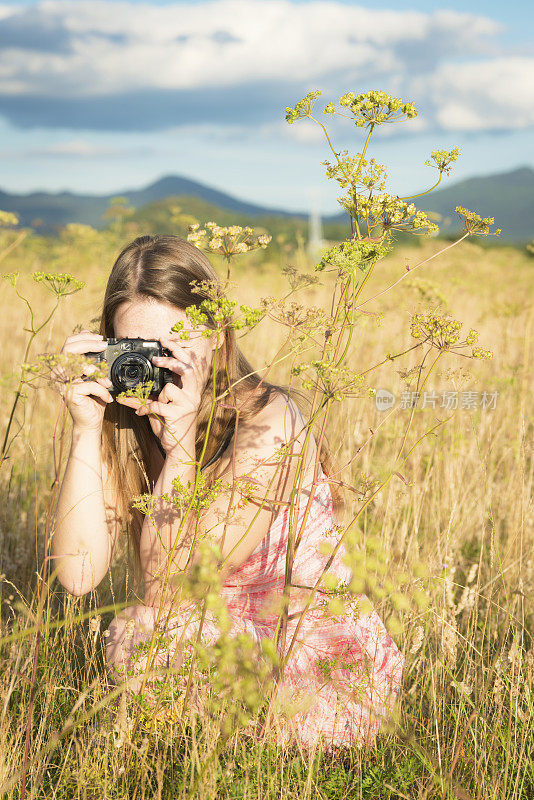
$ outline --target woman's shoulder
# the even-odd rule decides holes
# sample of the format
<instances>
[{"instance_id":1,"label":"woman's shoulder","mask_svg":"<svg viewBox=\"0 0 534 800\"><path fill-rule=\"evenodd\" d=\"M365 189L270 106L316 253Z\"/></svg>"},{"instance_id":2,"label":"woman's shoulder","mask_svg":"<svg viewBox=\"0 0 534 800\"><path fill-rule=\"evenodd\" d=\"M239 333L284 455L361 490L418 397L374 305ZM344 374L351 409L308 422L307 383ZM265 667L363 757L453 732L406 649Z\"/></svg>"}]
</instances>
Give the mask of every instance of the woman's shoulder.
<instances>
[{"instance_id":1,"label":"woman's shoulder","mask_svg":"<svg viewBox=\"0 0 534 800\"><path fill-rule=\"evenodd\" d=\"M240 440L243 445L260 449L271 446L273 450L279 448L285 443L292 443L292 450L294 457L299 454L304 446L307 432L307 422L295 401L282 391L272 392L272 397L266 405L254 416L240 423L242 434ZM310 431L306 457L306 471L314 463L317 449L315 439Z\"/></svg>"},{"instance_id":2,"label":"woman's shoulder","mask_svg":"<svg viewBox=\"0 0 534 800\"><path fill-rule=\"evenodd\" d=\"M242 419L240 419L238 429L244 433L259 432L267 427L279 431L284 426L290 426L293 431L304 426L304 420L299 408L294 401L284 392L277 390L272 392L266 404L254 414Z\"/></svg>"},{"instance_id":3,"label":"woman's shoulder","mask_svg":"<svg viewBox=\"0 0 534 800\"><path fill-rule=\"evenodd\" d=\"M266 415L274 426L282 427L288 433L283 433L291 438L296 436L303 441L306 435L307 426L308 422L296 402L285 392L277 391L271 401L265 408ZM313 434L310 432L310 440L314 441Z\"/></svg>"}]
</instances>

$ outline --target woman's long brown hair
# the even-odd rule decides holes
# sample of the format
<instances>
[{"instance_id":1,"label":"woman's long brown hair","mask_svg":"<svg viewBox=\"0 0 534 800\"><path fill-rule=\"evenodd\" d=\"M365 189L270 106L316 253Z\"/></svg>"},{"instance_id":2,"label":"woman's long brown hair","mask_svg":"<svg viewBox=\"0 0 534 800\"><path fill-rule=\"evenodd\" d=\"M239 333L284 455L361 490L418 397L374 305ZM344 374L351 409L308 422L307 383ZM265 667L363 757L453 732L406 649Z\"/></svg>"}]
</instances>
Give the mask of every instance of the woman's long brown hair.
<instances>
[{"instance_id":1,"label":"woman's long brown hair","mask_svg":"<svg viewBox=\"0 0 534 800\"><path fill-rule=\"evenodd\" d=\"M114 263L106 286L99 332L107 339L115 336L113 325L114 314L121 304L147 298L170 304L182 310L190 306L198 306L209 294L192 290L197 282L210 281L222 295L222 288L213 266L201 250L183 238L172 235L145 235L138 237L123 249ZM140 539L144 516L138 509L130 508L130 500L137 495L154 491L149 477L154 436L147 416L137 417L130 407L113 402L105 407L102 438L102 457L106 463L116 491L118 517L122 518L129 545L133 546L134 566L141 576ZM240 421L252 418L269 403L272 394L277 392L289 397L288 387L266 381L257 374L238 346L233 327L225 325L221 347L224 357L218 358L215 377L216 397L220 396L238 381L239 394L251 398L240 413ZM230 402L227 395L224 401L215 405L208 441L201 465L206 464L217 451L235 420L235 410L224 406ZM201 397L198 415L195 458L199 464L213 400L213 367ZM319 457L325 475L330 475L338 469L324 436ZM336 485L331 486L336 511L344 508L343 496ZM217 470L217 461L203 471L208 487ZM217 323L208 313L206 326L215 329ZM291 401L295 391L291 388Z\"/></svg>"}]
</instances>

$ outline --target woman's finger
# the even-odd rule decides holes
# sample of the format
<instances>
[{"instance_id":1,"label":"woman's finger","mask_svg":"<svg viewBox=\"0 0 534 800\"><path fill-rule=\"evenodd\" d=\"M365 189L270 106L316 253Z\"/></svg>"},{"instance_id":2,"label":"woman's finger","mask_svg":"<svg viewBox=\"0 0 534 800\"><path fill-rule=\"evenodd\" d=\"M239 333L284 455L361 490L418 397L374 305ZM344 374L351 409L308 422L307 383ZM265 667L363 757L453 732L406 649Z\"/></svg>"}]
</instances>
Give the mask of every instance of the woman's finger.
<instances>
[{"instance_id":1,"label":"woman's finger","mask_svg":"<svg viewBox=\"0 0 534 800\"><path fill-rule=\"evenodd\" d=\"M103 386L95 381L83 381L82 383L74 382L64 385L66 388L60 391L61 396L71 398L75 405L77 401L74 395L75 390L78 398L84 396L95 395L107 402L112 402L114 398L108 390Z\"/></svg>"},{"instance_id":2,"label":"woman's finger","mask_svg":"<svg viewBox=\"0 0 534 800\"><path fill-rule=\"evenodd\" d=\"M84 328L83 330L75 334L71 334L67 339L71 341L73 340L77 340L81 338L93 338L102 340L104 338L102 334L92 332Z\"/></svg>"},{"instance_id":3,"label":"woman's finger","mask_svg":"<svg viewBox=\"0 0 534 800\"><path fill-rule=\"evenodd\" d=\"M68 346L62 349L61 354L66 354L70 353L79 354L94 353L103 352L108 346L107 341L103 341L98 339L81 339L69 342Z\"/></svg>"},{"instance_id":4,"label":"woman's finger","mask_svg":"<svg viewBox=\"0 0 534 800\"><path fill-rule=\"evenodd\" d=\"M142 401L137 398L127 397L129 398L116 398L119 403L126 405L134 409L138 415L149 414L155 413L164 418L165 414L168 413L167 403L163 403L153 400Z\"/></svg>"},{"instance_id":5,"label":"woman's finger","mask_svg":"<svg viewBox=\"0 0 534 800\"><path fill-rule=\"evenodd\" d=\"M178 374L182 374L187 369L191 368L191 365L181 359L175 357L161 356L162 357L156 356L152 358L153 363L160 367L169 369L169 370Z\"/></svg>"},{"instance_id":6,"label":"woman's finger","mask_svg":"<svg viewBox=\"0 0 534 800\"><path fill-rule=\"evenodd\" d=\"M125 398L121 397L117 397L116 400L120 404L128 406L135 409L139 408L143 403L139 398L131 397L127 397ZM152 401L148 400L144 402L145 406Z\"/></svg>"},{"instance_id":7,"label":"woman's finger","mask_svg":"<svg viewBox=\"0 0 534 800\"><path fill-rule=\"evenodd\" d=\"M176 384L170 382L165 384L158 396L158 401L166 404L174 400L178 400L182 399L183 395L183 390L179 388Z\"/></svg>"},{"instance_id":8,"label":"woman's finger","mask_svg":"<svg viewBox=\"0 0 534 800\"><path fill-rule=\"evenodd\" d=\"M164 422L169 414L169 404L164 402L150 401L150 407L140 409L140 414L155 414L162 418L163 418Z\"/></svg>"},{"instance_id":9,"label":"woman's finger","mask_svg":"<svg viewBox=\"0 0 534 800\"><path fill-rule=\"evenodd\" d=\"M185 348L177 341L173 339L166 337L160 337L160 343L167 349L172 352L175 357L180 358L184 356L187 352Z\"/></svg>"}]
</instances>

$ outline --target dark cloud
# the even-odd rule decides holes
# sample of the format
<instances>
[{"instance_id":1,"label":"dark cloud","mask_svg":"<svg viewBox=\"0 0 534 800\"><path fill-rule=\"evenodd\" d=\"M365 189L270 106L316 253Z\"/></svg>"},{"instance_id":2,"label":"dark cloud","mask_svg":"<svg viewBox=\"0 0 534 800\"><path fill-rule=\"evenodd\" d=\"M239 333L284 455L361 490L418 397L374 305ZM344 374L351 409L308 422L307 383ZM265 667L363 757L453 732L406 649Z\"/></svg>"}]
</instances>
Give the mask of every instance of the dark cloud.
<instances>
[{"instance_id":1,"label":"dark cloud","mask_svg":"<svg viewBox=\"0 0 534 800\"><path fill-rule=\"evenodd\" d=\"M17 127L28 129L37 127L113 131L157 131L167 127L202 123L248 125L262 124L285 117L285 106L292 105L309 90L299 82L254 82L238 86L184 90L145 89L98 97L62 98L34 94L17 96L0 94L0 113Z\"/></svg>"},{"instance_id":2,"label":"dark cloud","mask_svg":"<svg viewBox=\"0 0 534 800\"><path fill-rule=\"evenodd\" d=\"M67 53L71 52L72 33L65 28L60 18L52 15L48 12L42 12L33 8L22 11L0 20L0 48L16 48L55 53Z\"/></svg>"},{"instance_id":3,"label":"dark cloud","mask_svg":"<svg viewBox=\"0 0 534 800\"><path fill-rule=\"evenodd\" d=\"M431 22L425 37L407 36L400 41L391 43L390 47L403 73L410 75L423 75L434 71L441 62L450 61L455 58L463 58L495 51L495 46L490 44L486 46L480 41L473 41L474 37L470 37L468 29L464 34L456 29L449 29L439 25L435 22Z\"/></svg>"},{"instance_id":4,"label":"dark cloud","mask_svg":"<svg viewBox=\"0 0 534 800\"><path fill-rule=\"evenodd\" d=\"M32 51L65 54L73 52L73 42L92 37L97 37L116 44L125 44L131 39L128 35L118 32L106 32L90 29L74 34L65 27L60 17L49 12L33 8L29 8L0 20L0 50L7 48L17 48Z\"/></svg>"},{"instance_id":5,"label":"dark cloud","mask_svg":"<svg viewBox=\"0 0 534 800\"><path fill-rule=\"evenodd\" d=\"M224 30L218 30L209 34L179 35L172 40L182 44L193 39L210 39L218 44L229 44L241 42L243 40Z\"/></svg>"},{"instance_id":6,"label":"dark cloud","mask_svg":"<svg viewBox=\"0 0 534 800\"><path fill-rule=\"evenodd\" d=\"M92 30L88 30L82 34L77 37L82 39L89 36L96 37L107 40L112 43L119 44L125 44L130 41L130 37L125 34L119 33L104 32L100 31Z\"/></svg>"},{"instance_id":7,"label":"dark cloud","mask_svg":"<svg viewBox=\"0 0 534 800\"><path fill-rule=\"evenodd\" d=\"M223 30L216 30L210 37L211 39L220 44L234 43L242 41L239 37L235 37L234 35L227 31Z\"/></svg>"}]
</instances>

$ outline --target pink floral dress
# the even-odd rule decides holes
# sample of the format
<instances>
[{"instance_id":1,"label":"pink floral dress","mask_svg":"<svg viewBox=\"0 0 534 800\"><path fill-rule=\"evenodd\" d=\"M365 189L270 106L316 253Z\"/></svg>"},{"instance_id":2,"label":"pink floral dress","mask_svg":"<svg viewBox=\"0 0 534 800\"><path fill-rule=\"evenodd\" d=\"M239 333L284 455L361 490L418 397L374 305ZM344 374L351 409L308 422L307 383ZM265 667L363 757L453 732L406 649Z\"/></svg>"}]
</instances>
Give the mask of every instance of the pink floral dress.
<instances>
[{"instance_id":1,"label":"pink floral dress","mask_svg":"<svg viewBox=\"0 0 534 800\"><path fill-rule=\"evenodd\" d=\"M296 740L305 746L311 746L321 739L324 747L373 744L383 722L390 718L401 683L404 658L374 609L364 614L358 613L357 606L334 619L325 614L326 596L318 591L303 619L275 695L280 709L291 706L291 716L276 713L270 718L279 742L284 743ZM265 537L243 565L229 577L222 590L232 622L231 634L247 633L258 642L264 637L274 638L279 614L269 611L270 601L283 593L290 508L279 512ZM297 587L313 587L329 558L317 548L324 541L335 544L339 539L331 492L321 468L314 491L312 503L294 559L289 615L297 615L288 621L285 651L286 655L299 619L298 611L304 608L308 591ZM117 664L130 669L136 645L149 639L154 629L156 609L145 606L131 606L112 621L107 646L107 659L110 678ZM329 570L343 583L351 582L351 570L342 563L344 548L340 547ZM214 619L206 612L202 630L202 640L210 645L221 634ZM309 495L302 492L298 509L293 508L294 532L299 536ZM192 639L198 633L198 618L186 626L184 640ZM173 616L173 629L180 636L183 632L185 614ZM124 634L129 618L130 624L129 638Z\"/></svg>"}]
</instances>

